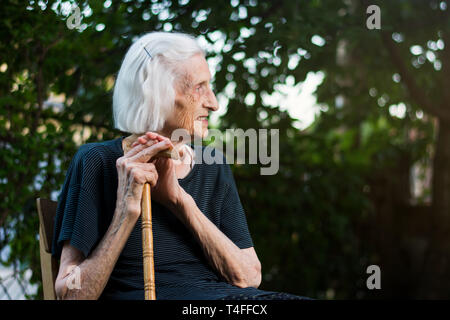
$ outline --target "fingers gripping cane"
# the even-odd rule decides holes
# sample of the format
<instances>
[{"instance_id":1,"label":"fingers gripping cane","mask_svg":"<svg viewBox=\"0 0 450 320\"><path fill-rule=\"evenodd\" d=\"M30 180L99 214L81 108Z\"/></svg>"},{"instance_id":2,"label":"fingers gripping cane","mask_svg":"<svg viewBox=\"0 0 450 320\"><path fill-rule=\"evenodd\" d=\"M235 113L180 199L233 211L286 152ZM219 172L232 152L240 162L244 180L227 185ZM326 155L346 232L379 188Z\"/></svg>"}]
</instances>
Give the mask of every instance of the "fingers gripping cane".
<instances>
[{"instance_id":1,"label":"fingers gripping cane","mask_svg":"<svg viewBox=\"0 0 450 320\"><path fill-rule=\"evenodd\" d=\"M154 256L153 237L152 222L151 199L151 188L149 183L144 183L143 192L141 202L141 217L143 260L144 288L145 296L145 300L156 300L155 274L154 269ZM157 157L166 157L176 159L180 158L177 150L170 150L172 149L159 152L153 159ZM141 135L134 134L126 138L125 137L124 153L127 153L131 148L131 146Z\"/></svg>"}]
</instances>

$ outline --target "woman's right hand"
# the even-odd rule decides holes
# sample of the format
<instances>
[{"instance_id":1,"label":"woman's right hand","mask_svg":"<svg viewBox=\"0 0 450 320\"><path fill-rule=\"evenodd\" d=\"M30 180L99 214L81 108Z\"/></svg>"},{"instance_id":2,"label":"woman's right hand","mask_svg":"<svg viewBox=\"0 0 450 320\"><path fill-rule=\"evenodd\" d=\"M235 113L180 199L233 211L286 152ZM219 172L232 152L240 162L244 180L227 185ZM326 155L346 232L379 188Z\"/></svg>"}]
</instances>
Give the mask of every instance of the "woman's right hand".
<instances>
[{"instance_id":1,"label":"woman's right hand","mask_svg":"<svg viewBox=\"0 0 450 320\"><path fill-rule=\"evenodd\" d=\"M140 137L141 141L143 137L149 140L144 144L139 144L133 147L123 156L117 159L116 164L118 175L117 204L115 209L119 209L123 214L124 210L136 219L140 216L141 210L141 202L144 183L149 183L151 187L155 186L158 178L158 174L154 164L149 162L155 155L164 150L169 149L172 145L169 139L163 139L151 133L148 133L144 136Z\"/></svg>"}]
</instances>

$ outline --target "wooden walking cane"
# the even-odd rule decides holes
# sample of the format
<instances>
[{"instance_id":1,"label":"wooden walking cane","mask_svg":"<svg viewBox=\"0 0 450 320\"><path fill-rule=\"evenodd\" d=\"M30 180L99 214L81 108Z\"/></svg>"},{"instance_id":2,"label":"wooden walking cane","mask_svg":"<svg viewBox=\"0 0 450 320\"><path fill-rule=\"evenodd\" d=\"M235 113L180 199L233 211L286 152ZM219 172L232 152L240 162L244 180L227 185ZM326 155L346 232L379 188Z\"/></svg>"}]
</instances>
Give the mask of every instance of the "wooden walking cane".
<instances>
[{"instance_id":1,"label":"wooden walking cane","mask_svg":"<svg viewBox=\"0 0 450 320\"><path fill-rule=\"evenodd\" d=\"M153 241L152 224L151 203L151 199L150 186L148 183L144 183L141 205L142 234L143 260L143 264L144 284L145 300L156 300L155 276L154 275L154 256Z\"/></svg>"},{"instance_id":2,"label":"wooden walking cane","mask_svg":"<svg viewBox=\"0 0 450 320\"><path fill-rule=\"evenodd\" d=\"M154 255L153 240L152 223L151 200L151 192L150 184L144 183L141 205L142 238L143 258L144 288L145 296L145 300L156 300L155 274L154 273ZM176 147L174 150L171 149L163 151L154 156L152 159L159 157L165 157L175 159L180 159L180 154ZM124 154L128 152L132 148L131 146L141 135L134 134L124 139Z\"/></svg>"}]
</instances>

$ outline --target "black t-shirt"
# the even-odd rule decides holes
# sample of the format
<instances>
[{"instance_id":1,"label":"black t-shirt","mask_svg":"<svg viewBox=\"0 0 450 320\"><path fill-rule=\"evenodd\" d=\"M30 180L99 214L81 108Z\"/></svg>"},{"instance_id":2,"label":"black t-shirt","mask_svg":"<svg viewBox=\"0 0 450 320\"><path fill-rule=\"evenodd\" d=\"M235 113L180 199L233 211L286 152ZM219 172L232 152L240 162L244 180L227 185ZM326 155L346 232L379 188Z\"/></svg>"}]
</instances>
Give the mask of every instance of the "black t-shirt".
<instances>
[{"instance_id":1,"label":"black t-shirt","mask_svg":"<svg viewBox=\"0 0 450 320\"><path fill-rule=\"evenodd\" d=\"M124 136L116 139L97 143L91 143L81 146L71 161L59 198L56 216L52 251L53 257L60 258L63 242L67 240L87 257L101 240L111 222L115 210L118 180L115 160L123 155L122 142ZM156 299L219 299L228 295L245 293L256 294L265 292L254 288L239 288L227 283L209 264L200 246L189 229L166 208L152 200L152 217L154 244ZM192 196L200 210L231 240L241 249L253 246L244 211L241 204L231 170L222 154L223 164L196 163L186 177L178 180L181 186ZM141 222L140 217L120 255L101 298L112 299L144 299Z\"/></svg>"}]
</instances>

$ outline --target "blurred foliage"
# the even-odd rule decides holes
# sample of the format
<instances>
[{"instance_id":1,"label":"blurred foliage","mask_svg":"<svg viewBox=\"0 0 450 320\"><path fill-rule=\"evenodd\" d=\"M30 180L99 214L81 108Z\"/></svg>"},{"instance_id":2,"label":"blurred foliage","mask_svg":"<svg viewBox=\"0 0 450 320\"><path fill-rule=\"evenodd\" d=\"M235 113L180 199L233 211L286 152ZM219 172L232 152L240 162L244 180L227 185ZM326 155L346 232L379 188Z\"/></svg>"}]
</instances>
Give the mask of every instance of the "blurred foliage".
<instances>
[{"instance_id":1,"label":"blurred foliage","mask_svg":"<svg viewBox=\"0 0 450 320\"><path fill-rule=\"evenodd\" d=\"M449 30L448 8L439 1L377 1L382 13L382 30L367 30L366 25L368 2L354 0L268 1L252 0L224 2L212 1L66 1L78 5L83 13L81 30L68 30L60 1L23 1L5 0L0 13L0 137L2 165L0 169L0 233L1 263L6 266L16 264L22 272L30 268L33 272L31 282L40 283L38 224L35 202L36 197L50 198L61 189L67 167L78 146L77 139L83 143L112 139L124 134L112 129L112 86L126 51L136 37L153 30L180 31L198 36L215 49L208 52L208 57L218 61L213 85L217 94L226 98L228 112L221 117L220 128L275 128L280 130L280 170L276 176L261 176L256 165L234 165L233 170L255 245L263 267L262 289L283 291L319 298L359 298L403 296L414 297L414 289L394 280L401 276L406 283L418 275L405 272L411 265L401 258L401 233L394 216L399 203L406 207L411 196L408 176L411 165L420 162L428 166L435 141L435 117L439 118L441 102L448 101L446 70L449 50L441 46ZM317 91L320 115L307 130L298 130L286 111L263 103L262 96L273 93L275 85L290 82L296 84L304 81L309 72L321 72L325 78ZM366 289L366 267L371 264L380 264L383 274L383 290L374 294ZM427 109L423 100L413 92L392 56L392 46L433 108ZM404 115L396 116L390 106L404 105ZM53 105L47 103L51 95L62 97L62 101ZM414 44L425 48L419 55L409 51ZM254 103L245 103L249 93L254 94ZM41 287L36 297L43 297Z\"/></svg>"}]
</instances>

